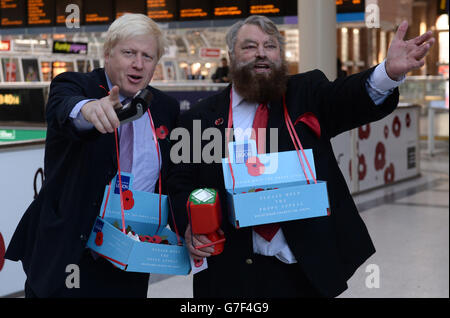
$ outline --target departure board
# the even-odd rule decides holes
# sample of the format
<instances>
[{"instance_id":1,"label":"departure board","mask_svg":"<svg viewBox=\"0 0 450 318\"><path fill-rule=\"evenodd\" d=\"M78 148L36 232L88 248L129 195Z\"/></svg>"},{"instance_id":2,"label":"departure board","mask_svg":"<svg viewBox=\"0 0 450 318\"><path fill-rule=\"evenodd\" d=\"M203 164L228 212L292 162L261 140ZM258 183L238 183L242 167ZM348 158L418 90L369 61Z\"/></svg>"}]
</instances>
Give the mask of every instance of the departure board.
<instances>
[{"instance_id":1,"label":"departure board","mask_svg":"<svg viewBox=\"0 0 450 318\"><path fill-rule=\"evenodd\" d=\"M146 14L146 1L148 0L115 0L115 18L117 18L121 16L126 13L135 13Z\"/></svg>"},{"instance_id":2,"label":"departure board","mask_svg":"<svg viewBox=\"0 0 450 318\"><path fill-rule=\"evenodd\" d=\"M284 15L287 16L297 16L298 14L298 10L297 1L293 1L285 0L284 3Z\"/></svg>"},{"instance_id":3,"label":"departure board","mask_svg":"<svg viewBox=\"0 0 450 318\"><path fill-rule=\"evenodd\" d=\"M28 26L50 26L54 25L55 4L55 0L27 0L28 18Z\"/></svg>"},{"instance_id":4,"label":"departure board","mask_svg":"<svg viewBox=\"0 0 450 318\"><path fill-rule=\"evenodd\" d=\"M211 10L211 0L192 0L190 1L179 1L179 20L205 19L212 19Z\"/></svg>"},{"instance_id":5,"label":"departure board","mask_svg":"<svg viewBox=\"0 0 450 318\"><path fill-rule=\"evenodd\" d=\"M84 1L84 24L110 24L113 20L113 11L112 0L98 0L94 1Z\"/></svg>"},{"instance_id":6,"label":"departure board","mask_svg":"<svg viewBox=\"0 0 450 318\"><path fill-rule=\"evenodd\" d=\"M26 0L0 0L0 27L22 27L26 25L25 15L26 9Z\"/></svg>"},{"instance_id":7,"label":"departure board","mask_svg":"<svg viewBox=\"0 0 450 318\"><path fill-rule=\"evenodd\" d=\"M282 15L282 6L283 2L280 0L249 0L249 14L252 15L278 16Z\"/></svg>"},{"instance_id":8,"label":"departure board","mask_svg":"<svg viewBox=\"0 0 450 318\"><path fill-rule=\"evenodd\" d=\"M156 21L172 21L177 19L177 9L176 0L147 0L147 15L151 18Z\"/></svg>"},{"instance_id":9,"label":"departure board","mask_svg":"<svg viewBox=\"0 0 450 318\"><path fill-rule=\"evenodd\" d=\"M219 18L217 19L226 18L241 18L247 16L248 12L247 11L247 5L245 1L233 0L214 0L213 3L212 13L214 18Z\"/></svg>"},{"instance_id":10,"label":"departure board","mask_svg":"<svg viewBox=\"0 0 450 318\"><path fill-rule=\"evenodd\" d=\"M82 0L56 0L56 25L66 25L66 19L70 19L67 21L72 24L81 24L81 14L83 11ZM67 13L66 11L67 8Z\"/></svg>"},{"instance_id":11,"label":"departure board","mask_svg":"<svg viewBox=\"0 0 450 318\"><path fill-rule=\"evenodd\" d=\"M365 0L336 0L336 7L337 13L344 13L361 12L365 12Z\"/></svg>"}]
</instances>

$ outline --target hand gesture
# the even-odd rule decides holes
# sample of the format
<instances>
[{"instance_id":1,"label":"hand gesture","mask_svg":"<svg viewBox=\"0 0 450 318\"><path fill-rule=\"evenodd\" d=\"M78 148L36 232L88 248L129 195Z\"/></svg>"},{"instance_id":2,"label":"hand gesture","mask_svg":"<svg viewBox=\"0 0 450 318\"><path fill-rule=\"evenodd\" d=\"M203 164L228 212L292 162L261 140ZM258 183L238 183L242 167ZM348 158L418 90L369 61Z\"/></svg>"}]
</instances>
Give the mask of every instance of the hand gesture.
<instances>
[{"instance_id":1,"label":"hand gesture","mask_svg":"<svg viewBox=\"0 0 450 318\"><path fill-rule=\"evenodd\" d=\"M432 31L429 31L413 39L405 41L404 39L408 26L407 21L403 21L400 25L389 47L386 60L386 71L389 77L394 80L399 80L410 71L422 67L425 63L424 59L433 44L434 44L435 40L432 36Z\"/></svg>"},{"instance_id":2,"label":"hand gesture","mask_svg":"<svg viewBox=\"0 0 450 318\"><path fill-rule=\"evenodd\" d=\"M120 123L118 118L114 110L122 107L119 97L119 86L114 86L111 90L109 95L101 99L93 101L88 102L81 108L81 112L85 119L94 125L95 128L100 132L104 134L107 133L112 133L115 129L119 127Z\"/></svg>"},{"instance_id":3,"label":"hand gesture","mask_svg":"<svg viewBox=\"0 0 450 318\"><path fill-rule=\"evenodd\" d=\"M197 234L191 235L191 228L188 224L185 234L185 239L186 245L191 256L195 260L200 260L211 255L214 251L214 245L209 246L197 249L193 246L200 246L212 243L207 237L206 235L199 235ZM219 235L223 235L223 231L219 228L218 233Z\"/></svg>"}]
</instances>

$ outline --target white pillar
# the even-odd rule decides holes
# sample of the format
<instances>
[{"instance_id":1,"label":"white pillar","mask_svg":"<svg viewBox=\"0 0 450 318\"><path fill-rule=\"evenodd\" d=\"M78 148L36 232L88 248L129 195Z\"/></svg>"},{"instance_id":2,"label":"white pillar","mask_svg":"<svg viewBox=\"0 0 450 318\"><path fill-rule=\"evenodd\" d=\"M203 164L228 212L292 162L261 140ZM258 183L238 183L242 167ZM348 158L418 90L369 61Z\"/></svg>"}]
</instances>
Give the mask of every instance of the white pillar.
<instances>
[{"instance_id":1,"label":"white pillar","mask_svg":"<svg viewBox=\"0 0 450 318\"><path fill-rule=\"evenodd\" d=\"M298 0L298 14L299 38L299 72L309 71L315 69L320 69L327 76L330 81L336 79L336 54L337 50L336 27L336 0Z\"/></svg>"}]
</instances>

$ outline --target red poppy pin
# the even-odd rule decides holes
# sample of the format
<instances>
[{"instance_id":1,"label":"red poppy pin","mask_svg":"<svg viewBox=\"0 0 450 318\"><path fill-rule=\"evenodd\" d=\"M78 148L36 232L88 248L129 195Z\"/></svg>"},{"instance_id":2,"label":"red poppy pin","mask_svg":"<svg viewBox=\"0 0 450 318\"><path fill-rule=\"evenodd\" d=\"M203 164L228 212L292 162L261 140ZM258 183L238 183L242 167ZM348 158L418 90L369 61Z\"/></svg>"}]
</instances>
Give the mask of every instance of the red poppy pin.
<instances>
[{"instance_id":1,"label":"red poppy pin","mask_svg":"<svg viewBox=\"0 0 450 318\"><path fill-rule=\"evenodd\" d=\"M95 244L98 246L101 246L103 243L103 234L100 230L100 232L97 232L95 240Z\"/></svg>"},{"instance_id":2,"label":"red poppy pin","mask_svg":"<svg viewBox=\"0 0 450 318\"><path fill-rule=\"evenodd\" d=\"M127 190L123 192L122 191L123 201L123 205L125 210L129 210L133 208L134 204L134 200L132 191L131 190Z\"/></svg>"},{"instance_id":3,"label":"red poppy pin","mask_svg":"<svg viewBox=\"0 0 450 318\"><path fill-rule=\"evenodd\" d=\"M223 118L218 118L217 120L216 118L215 125L218 126L222 125L224 121Z\"/></svg>"},{"instance_id":4,"label":"red poppy pin","mask_svg":"<svg viewBox=\"0 0 450 318\"><path fill-rule=\"evenodd\" d=\"M258 176L264 173L265 168L264 164L261 163L258 157L252 157L247 160L246 165L249 175L254 176Z\"/></svg>"},{"instance_id":5,"label":"red poppy pin","mask_svg":"<svg viewBox=\"0 0 450 318\"><path fill-rule=\"evenodd\" d=\"M156 133L157 139L164 139L168 136L169 132L168 128L166 126L162 125L156 129Z\"/></svg>"}]
</instances>

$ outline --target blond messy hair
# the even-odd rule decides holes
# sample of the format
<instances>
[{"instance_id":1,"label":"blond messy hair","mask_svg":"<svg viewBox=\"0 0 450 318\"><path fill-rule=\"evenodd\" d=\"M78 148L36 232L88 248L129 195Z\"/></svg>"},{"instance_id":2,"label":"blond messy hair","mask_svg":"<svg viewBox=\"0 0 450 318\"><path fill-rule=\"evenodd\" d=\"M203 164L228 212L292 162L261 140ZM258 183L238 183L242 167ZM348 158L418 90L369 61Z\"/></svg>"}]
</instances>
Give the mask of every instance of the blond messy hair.
<instances>
[{"instance_id":1,"label":"blond messy hair","mask_svg":"<svg viewBox=\"0 0 450 318\"><path fill-rule=\"evenodd\" d=\"M147 16L142 14L126 13L113 22L108 29L103 47L104 55L106 56L111 54L116 44L122 40L142 35L151 35L155 37L158 45L157 52L158 61L164 53L166 46L166 40L161 30L153 20Z\"/></svg>"}]
</instances>

